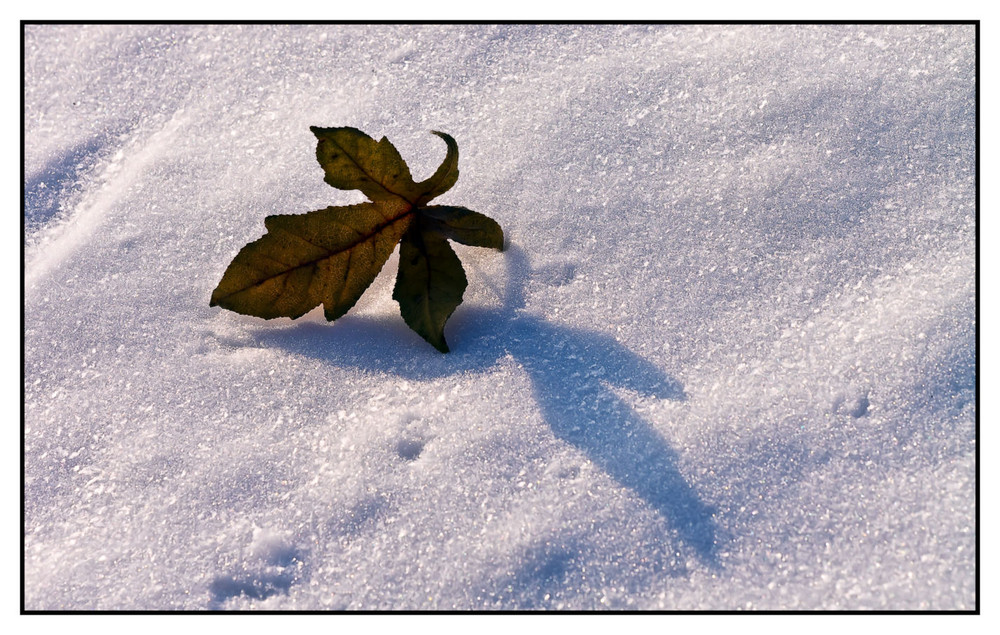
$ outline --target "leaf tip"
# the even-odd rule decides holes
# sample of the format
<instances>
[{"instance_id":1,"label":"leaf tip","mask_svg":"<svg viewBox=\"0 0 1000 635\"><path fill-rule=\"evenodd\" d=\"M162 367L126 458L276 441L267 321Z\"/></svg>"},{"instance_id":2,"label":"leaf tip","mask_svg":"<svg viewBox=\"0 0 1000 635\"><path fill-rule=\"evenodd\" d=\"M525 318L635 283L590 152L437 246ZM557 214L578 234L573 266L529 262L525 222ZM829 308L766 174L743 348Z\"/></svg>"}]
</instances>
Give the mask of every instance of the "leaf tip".
<instances>
[{"instance_id":1,"label":"leaf tip","mask_svg":"<svg viewBox=\"0 0 1000 635\"><path fill-rule=\"evenodd\" d=\"M430 130L431 133L440 137L445 140L446 143L453 144L457 144L452 136L442 131L434 130Z\"/></svg>"},{"instance_id":2,"label":"leaf tip","mask_svg":"<svg viewBox=\"0 0 1000 635\"><path fill-rule=\"evenodd\" d=\"M440 353L446 354L450 352L449 348L445 341L442 339L439 344L437 343L431 343Z\"/></svg>"}]
</instances>

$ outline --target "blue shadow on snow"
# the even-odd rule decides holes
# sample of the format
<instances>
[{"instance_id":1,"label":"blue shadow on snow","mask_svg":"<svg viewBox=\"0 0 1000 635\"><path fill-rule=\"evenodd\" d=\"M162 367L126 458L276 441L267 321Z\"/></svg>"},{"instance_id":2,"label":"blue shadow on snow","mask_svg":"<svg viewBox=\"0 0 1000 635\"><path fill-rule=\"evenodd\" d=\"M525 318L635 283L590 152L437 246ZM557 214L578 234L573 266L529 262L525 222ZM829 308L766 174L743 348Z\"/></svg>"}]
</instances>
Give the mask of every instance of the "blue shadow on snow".
<instances>
[{"instance_id":1,"label":"blue shadow on snow","mask_svg":"<svg viewBox=\"0 0 1000 635\"><path fill-rule=\"evenodd\" d=\"M680 383L609 336L596 331L572 328L552 323L525 311L524 284L532 274L526 254L515 245L505 251L508 285L500 309L468 309L452 320L449 339L457 344L447 356L435 352L401 323L394 325L368 318L345 316L334 327L309 321L281 329L262 328L253 333L262 345L274 346L341 366L352 366L374 373L386 373L418 381L465 372L484 372L508 354L525 369L541 412L556 437L576 448L616 481L636 494L674 528L680 541L693 549L704 563L717 567L716 527L711 508L703 502L678 469L679 456L669 443L608 386L630 389L644 396L682 401L687 398Z\"/></svg>"}]
</instances>

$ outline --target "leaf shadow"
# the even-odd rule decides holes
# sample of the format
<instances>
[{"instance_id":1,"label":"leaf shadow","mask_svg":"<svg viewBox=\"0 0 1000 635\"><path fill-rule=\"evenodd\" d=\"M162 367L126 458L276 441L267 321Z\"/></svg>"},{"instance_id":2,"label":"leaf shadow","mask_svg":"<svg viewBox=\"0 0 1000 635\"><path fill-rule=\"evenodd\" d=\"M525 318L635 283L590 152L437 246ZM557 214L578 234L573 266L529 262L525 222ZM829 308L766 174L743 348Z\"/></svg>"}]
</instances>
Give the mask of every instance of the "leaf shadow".
<instances>
[{"instance_id":1,"label":"leaf shadow","mask_svg":"<svg viewBox=\"0 0 1000 635\"><path fill-rule=\"evenodd\" d=\"M646 397L684 402L687 398L680 382L607 335L596 331L573 328L550 322L525 310L524 288L532 273L526 254L513 244L505 253L508 282L504 300L500 309L465 309L451 327L452 352L445 356L433 351L401 322L351 316L342 317L335 326L312 322L297 323L283 329L261 328L252 333L261 346L273 346L340 366L351 366L376 374L388 374L419 381L466 372L485 372L508 356L521 365L531 381L532 394L555 437L571 445L622 486L630 490L667 522L681 542L692 548L703 563L718 568L718 536L712 508L706 504L679 470L680 456L665 438L614 392L613 387L625 389Z\"/></svg>"}]
</instances>

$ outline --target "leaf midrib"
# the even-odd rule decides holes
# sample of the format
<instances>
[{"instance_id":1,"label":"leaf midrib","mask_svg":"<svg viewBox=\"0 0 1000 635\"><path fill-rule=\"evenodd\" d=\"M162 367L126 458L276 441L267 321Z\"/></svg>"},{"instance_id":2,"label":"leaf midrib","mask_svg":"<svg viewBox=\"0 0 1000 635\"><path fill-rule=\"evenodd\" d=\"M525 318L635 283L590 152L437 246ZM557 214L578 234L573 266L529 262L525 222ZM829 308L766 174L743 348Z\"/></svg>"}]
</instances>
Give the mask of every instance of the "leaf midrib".
<instances>
[{"instance_id":1,"label":"leaf midrib","mask_svg":"<svg viewBox=\"0 0 1000 635\"><path fill-rule=\"evenodd\" d=\"M331 137L327 140L337 147L345 157L347 157L360 171L368 177L371 182L376 183L386 192L391 195L395 196L405 201L411 205L415 205L416 201L412 200L401 194L390 189L383 182L379 180L361 164L344 147ZM378 142L375 143L377 148Z\"/></svg>"},{"instance_id":2,"label":"leaf midrib","mask_svg":"<svg viewBox=\"0 0 1000 635\"><path fill-rule=\"evenodd\" d=\"M318 263L338 255L346 251L350 251L359 245L368 241L379 234L387 228L399 222L416 213L417 208L413 205L407 211L392 219L375 227L373 231L362 236L353 242L335 251L328 251L323 256L289 267L281 272L264 278L248 286L215 299L216 304L235 295L246 292L275 279L285 276L298 269L314 266ZM326 249L283 228L271 231L282 231L316 246L321 249Z\"/></svg>"}]
</instances>

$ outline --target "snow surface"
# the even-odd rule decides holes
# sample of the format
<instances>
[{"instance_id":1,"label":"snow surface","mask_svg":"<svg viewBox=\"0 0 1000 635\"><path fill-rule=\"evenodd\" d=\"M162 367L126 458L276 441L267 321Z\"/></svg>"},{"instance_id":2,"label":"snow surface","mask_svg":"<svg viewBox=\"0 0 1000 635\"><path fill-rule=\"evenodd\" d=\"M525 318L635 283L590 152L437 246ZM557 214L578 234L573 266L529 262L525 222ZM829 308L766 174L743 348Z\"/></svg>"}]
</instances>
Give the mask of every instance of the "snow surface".
<instances>
[{"instance_id":1,"label":"snow surface","mask_svg":"<svg viewBox=\"0 0 1000 635\"><path fill-rule=\"evenodd\" d=\"M30 26L25 35L25 438L25 609L973 609L976 603L975 34L973 26L162 26ZM454 352L441 356L404 325L391 298L395 256L354 310L331 326L318 310L299 320L259 320L208 306L209 295L237 250L264 233L263 217L362 201L323 183L309 126L352 126L393 141L420 180L444 157L444 145L427 130L445 130L459 142L461 178L441 202L467 206L499 220L511 244L505 253L457 246L471 284L446 333Z\"/></svg>"}]
</instances>

